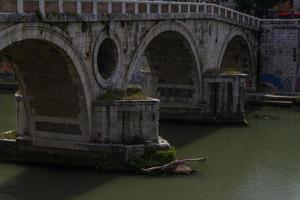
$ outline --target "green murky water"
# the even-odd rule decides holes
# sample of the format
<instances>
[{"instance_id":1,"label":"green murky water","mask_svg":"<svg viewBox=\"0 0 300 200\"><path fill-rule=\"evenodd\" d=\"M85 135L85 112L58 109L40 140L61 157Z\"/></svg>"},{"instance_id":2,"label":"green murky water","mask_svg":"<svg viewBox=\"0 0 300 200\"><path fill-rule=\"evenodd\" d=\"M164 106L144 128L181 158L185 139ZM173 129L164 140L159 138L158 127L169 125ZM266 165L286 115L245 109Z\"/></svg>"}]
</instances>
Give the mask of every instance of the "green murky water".
<instances>
[{"instance_id":1,"label":"green murky water","mask_svg":"<svg viewBox=\"0 0 300 200\"><path fill-rule=\"evenodd\" d=\"M192 163L193 168L198 172L190 176L164 177L159 178L118 174L107 174L61 170L37 167L21 166L10 164L0 164L0 199L22 199L39 200L43 199L56 200L82 199L93 200L130 200L134 199L143 200L154 200L167 199L176 200L188 199L207 200L300 200L300 112L281 109L265 108L251 114L249 118L250 126L212 126L169 124L161 124L161 134L178 148L179 157L196 157L200 155L206 155L210 157L206 164ZM10 95L0 95L0 130L13 129L15 122L14 98Z\"/></svg>"}]
</instances>

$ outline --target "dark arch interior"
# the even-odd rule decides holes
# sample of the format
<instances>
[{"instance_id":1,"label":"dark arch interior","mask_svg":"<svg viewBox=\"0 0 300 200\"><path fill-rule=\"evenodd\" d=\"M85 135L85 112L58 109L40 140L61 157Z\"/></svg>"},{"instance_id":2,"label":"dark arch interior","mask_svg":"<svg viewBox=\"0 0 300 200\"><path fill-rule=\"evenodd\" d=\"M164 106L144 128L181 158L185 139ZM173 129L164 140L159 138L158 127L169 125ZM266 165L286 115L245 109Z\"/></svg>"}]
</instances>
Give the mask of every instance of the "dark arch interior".
<instances>
[{"instance_id":1,"label":"dark arch interior","mask_svg":"<svg viewBox=\"0 0 300 200\"><path fill-rule=\"evenodd\" d=\"M118 60L118 51L117 46L113 40L108 38L104 40L103 40L99 48L98 55L97 54L98 69L101 75L104 79L106 79L110 78L113 74L117 66Z\"/></svg>"},{"instance_id":2,"label":"dark arch interior","mask_svg":"<svg viewBox=\"0 0 300 200\"><path fill-rule=\"evenodd\" d=\"M145 56L147 57L151 71L158 74L159 83L175 84L190 85L194 85L194 74L195 60L190 48L185 40L181 34L175 32L169 31L161 34L152 40L145 52Z\"/></svg>"},{"instance_id":3,"label":"dark arch interior","mask_svg":"<svg viewBox=\"0 0 300 200\"><path fill-rule=\"evenodd\" d=\"M187 103L191 103L195 101L199 85L199 77L195 58L189 45L185 38L180 33L173 31L168 31L160 34L151 41L144 53L144 59L146 60L146 64L149 70L148 79L151 79L151 84L149 84L149 80L142 82L148 85L143 87L147 95L160 99L162 104Z\"/></svg>"},{"instance_id":4,"label":"dark arch interior","mask_svg":"<svg viewBox=\"0 0 300 200\"><path fill-rule=\"evenodd\" d=\"M82 95L79 94L80 87L78 83L80 82L78 74L71 60L65 52L56 46L45 41L37 40L24 40L11 45L0 52L0 56L4 56L10 59L14 64L16 73L18 74L23 95L29 97L32 115L42 116L59 117L78 118L80 110L80 99Z\"/></svg>"},{"instance_id":5,"label":"dark arch interior","mask_svg":"<svg viewBox=\"0 0 300 200\"><path fill-rule=\"evenodd\" d=\"M221 66L221 70L224 71L230 70L239 72L251 75L251 58L249 48L245 39L240 36L235 36L229 43L223 56Z\"/></svg>"}]
</instances>

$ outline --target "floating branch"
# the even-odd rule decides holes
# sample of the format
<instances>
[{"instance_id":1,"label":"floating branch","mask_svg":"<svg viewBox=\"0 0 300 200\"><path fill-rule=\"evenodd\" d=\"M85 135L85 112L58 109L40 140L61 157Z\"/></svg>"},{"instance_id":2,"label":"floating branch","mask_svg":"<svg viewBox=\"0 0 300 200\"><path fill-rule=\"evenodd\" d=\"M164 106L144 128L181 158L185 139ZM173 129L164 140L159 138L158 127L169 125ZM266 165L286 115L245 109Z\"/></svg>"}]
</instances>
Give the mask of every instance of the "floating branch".
<instances>
[{"instance_id":1,"label":"floating branch","mask_svg":"<svg viewBox=\"0 0 300 200\"><path fill-rule=\"evenodd\" d=\"M188 159L176 160L161 166L156 166L149 168L145 168L141 170L143 173L148 174L157 172L161 173L165 173L184 174L191 174L193 171L190 167L183 165L187 162L198 162L202 163L206 162L207 158L208 157L203 157L201 158L196 158Z\"/></svg>"}]
</instances>

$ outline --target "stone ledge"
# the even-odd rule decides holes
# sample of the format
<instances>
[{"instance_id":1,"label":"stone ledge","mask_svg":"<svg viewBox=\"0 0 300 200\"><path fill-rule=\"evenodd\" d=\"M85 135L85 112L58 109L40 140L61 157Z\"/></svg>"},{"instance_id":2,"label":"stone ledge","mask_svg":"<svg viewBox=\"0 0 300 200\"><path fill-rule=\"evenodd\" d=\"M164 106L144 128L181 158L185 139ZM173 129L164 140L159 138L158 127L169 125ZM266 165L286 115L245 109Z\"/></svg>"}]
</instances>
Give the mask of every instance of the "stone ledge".
<instances>
[{"instance_id":1,"label":"stone ledge","mask_svg":"<svg viewBox=\"0 0 300 200\"><path fill-rule=\"evenodd\" d=\"M197 20L207 20L211 19L240 26L245 27L245 28L258 31L259 27L248 24L242 23L225 18L222 18L213 14L186 13L158 14L153 13L151 14L99 14L93 15L95 14L90 14L76 15L78 14L70 15L47 15L43 21L38 20L35 14L18 14L4 13L0 13L0 22L59 22L80 22L82 21L87 22L110 21L114 20L115 21L133 21L156 20L190 20L188 19Z\"/></svg>"},{"instance_id":2,"label":"stone ledge","mask_svg":"<svg viewBox=\"0 0 300 200\"><path fill-rule=\"evenodd\" d=\"M107 101L100 101L102 100L95 101L93 102L93 106L117 106L121 105L132 106L143 105L147 104L148 105L150 104L157 105L160 101L157 99L147 97L146 99L140 100L121 100Z\"/></svg>"},{"instance_id":3,"label":"stone ledge","mask_svg":"<svg viewBox=\"0 0 300 200\"><path fill-rule=\"evenodd\" d=\"M125 172L132 171L132 170L127 162L131 159L139 158L148 152L170 148L169 144L166 140L160 139L160 143L143 145L125 145L103 144L90 144L91 150L89 151L71 150L59 148L55 148L34 146L30 138L20 138L16 140L0 140L0 162L8 162L24 164L52 166L66 168L98 170L101 171L120 171Z\"/></svg>"}]
</instances>

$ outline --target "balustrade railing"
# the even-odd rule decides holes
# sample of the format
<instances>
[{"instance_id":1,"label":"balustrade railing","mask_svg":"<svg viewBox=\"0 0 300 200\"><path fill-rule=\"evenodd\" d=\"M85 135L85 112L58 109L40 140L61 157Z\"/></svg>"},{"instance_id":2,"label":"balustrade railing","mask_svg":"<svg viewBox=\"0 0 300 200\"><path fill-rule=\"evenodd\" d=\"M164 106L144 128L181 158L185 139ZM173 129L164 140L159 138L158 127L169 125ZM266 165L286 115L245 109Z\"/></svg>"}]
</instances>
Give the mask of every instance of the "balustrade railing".
<instances>
[{"instance_id":1,"label":"balustrade railing","mask_svg":"<svg viewBox=\"0 0 300 200\"><path fill-rule=\"evenodd\" d=\"M260 19L234 10L229 8L223 7L216 4L192 2L168 1L164 1L128 0L7 0L0 3L6 5L0 5L0 13L16 13L20 14L33 13L38 10L42 15L51 14L75 14L79 15L84 14L95 14L93 15L102 14L145 14L204 14L210 16L214 16L247 25L258 27L259 25Z\"/></svg>"}]
</instances>

